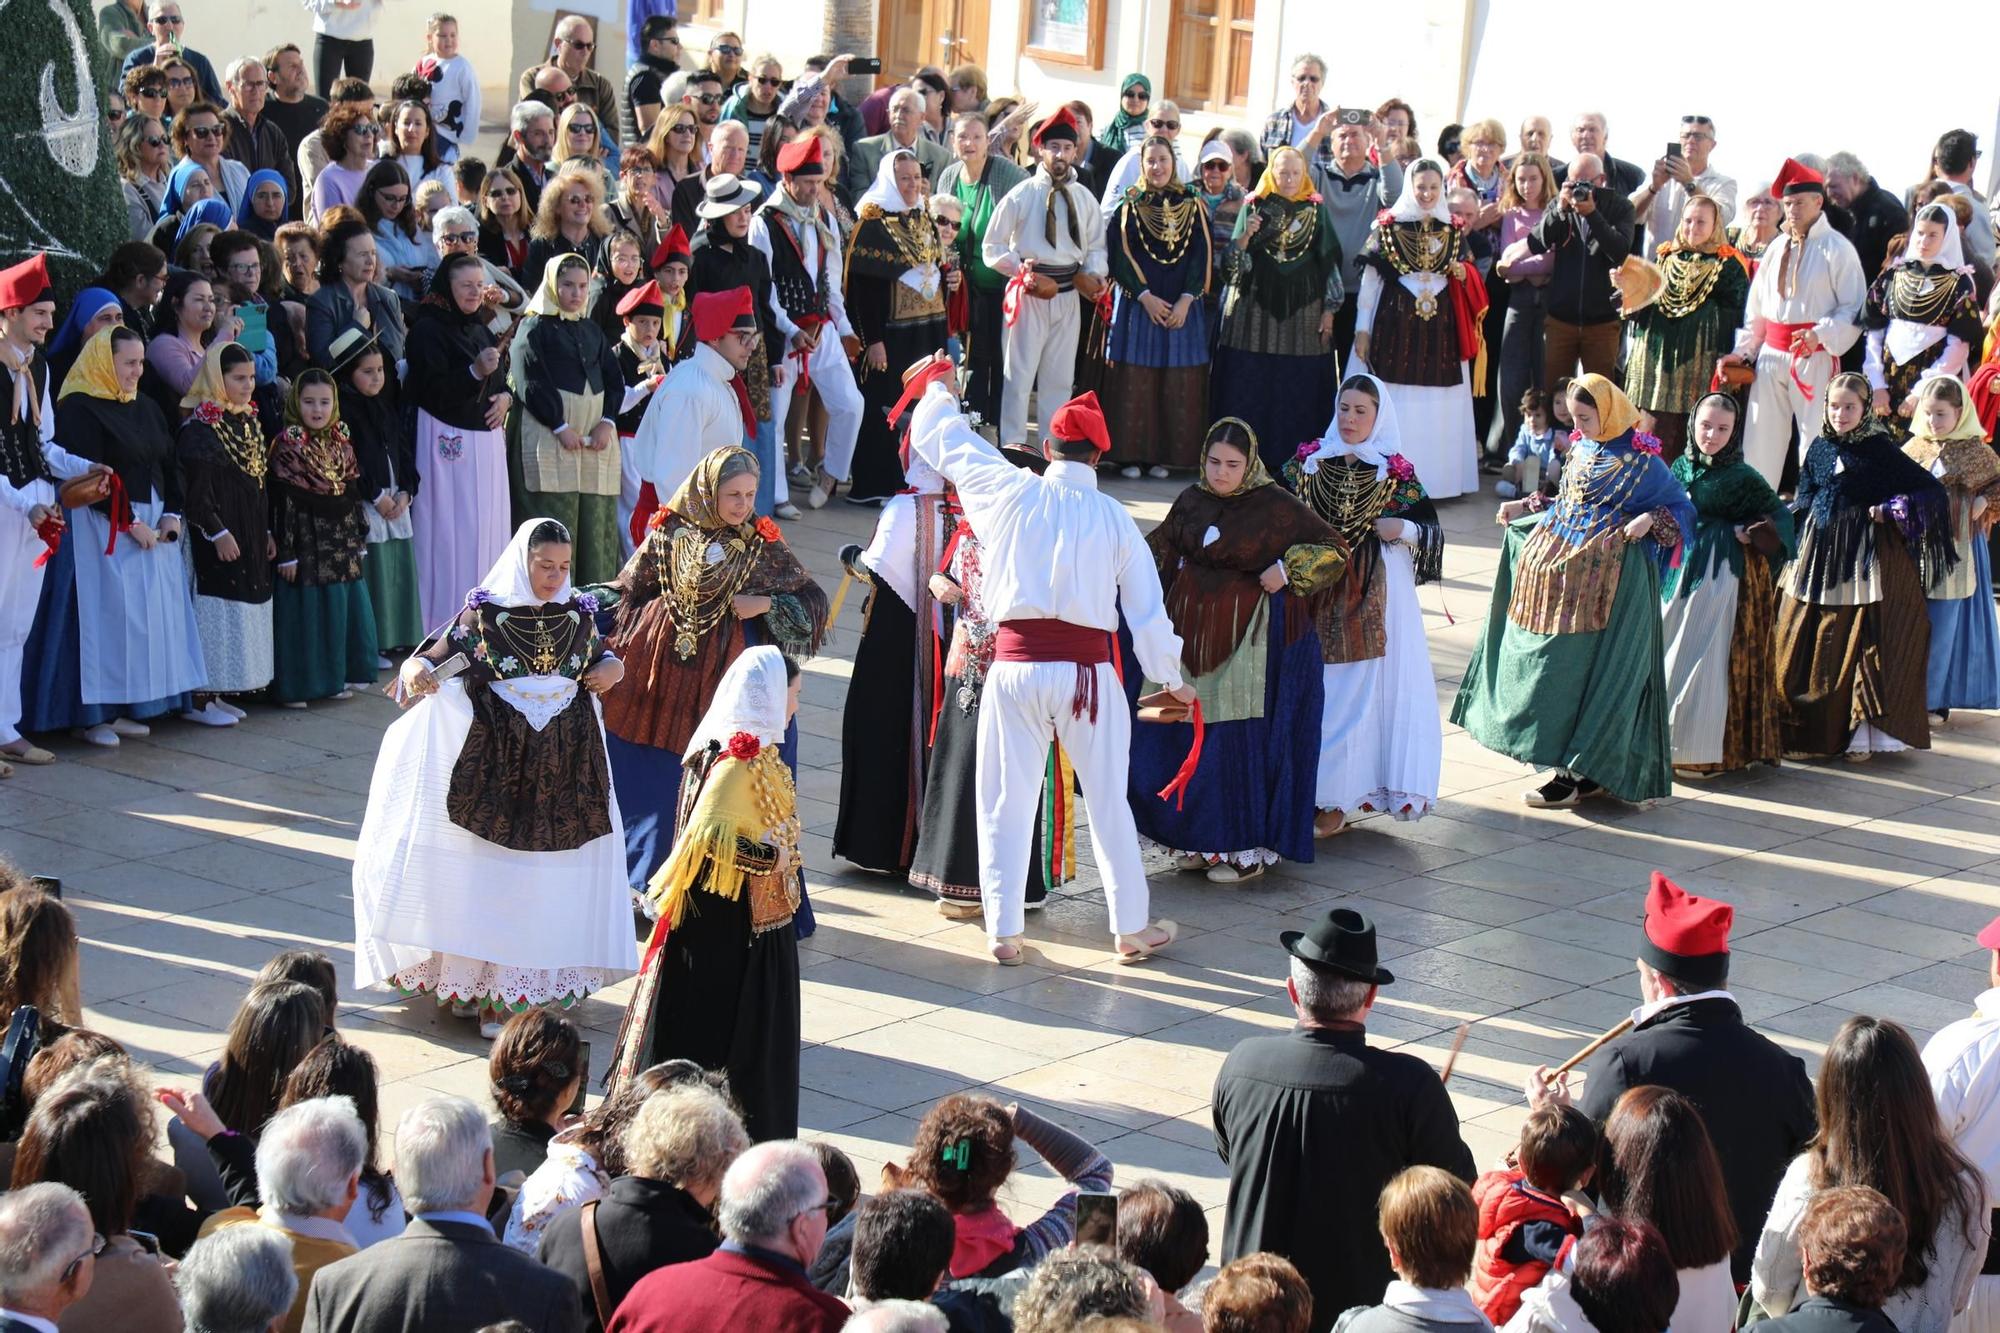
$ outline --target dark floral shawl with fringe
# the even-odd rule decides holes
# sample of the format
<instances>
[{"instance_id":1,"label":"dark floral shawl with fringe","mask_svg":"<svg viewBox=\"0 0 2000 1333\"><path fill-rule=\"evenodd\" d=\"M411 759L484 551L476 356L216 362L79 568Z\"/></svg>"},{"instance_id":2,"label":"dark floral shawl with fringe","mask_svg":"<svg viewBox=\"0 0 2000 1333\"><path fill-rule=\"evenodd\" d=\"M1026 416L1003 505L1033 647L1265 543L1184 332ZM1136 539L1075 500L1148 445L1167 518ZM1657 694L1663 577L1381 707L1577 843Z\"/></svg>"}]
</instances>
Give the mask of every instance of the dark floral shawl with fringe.
<instances>
[{"instance_id":1,"label":"dark floral shawl with fringe","mask_svg":"<svg viewBox=\"0 0 2000 1333\"><path fill-rule=\"evenodd\" d=\"M1791 511L1804 519L1795 585L1812 596L1869 573L1874 559L1872 507L1882 505L1920 568L1948 570L1956 565L1948 491L1931 473L1904 455L1887 428L1870 413L1852 432L1821 435L1812 442L1803 461Z\"/></svg>"}]
</instances>

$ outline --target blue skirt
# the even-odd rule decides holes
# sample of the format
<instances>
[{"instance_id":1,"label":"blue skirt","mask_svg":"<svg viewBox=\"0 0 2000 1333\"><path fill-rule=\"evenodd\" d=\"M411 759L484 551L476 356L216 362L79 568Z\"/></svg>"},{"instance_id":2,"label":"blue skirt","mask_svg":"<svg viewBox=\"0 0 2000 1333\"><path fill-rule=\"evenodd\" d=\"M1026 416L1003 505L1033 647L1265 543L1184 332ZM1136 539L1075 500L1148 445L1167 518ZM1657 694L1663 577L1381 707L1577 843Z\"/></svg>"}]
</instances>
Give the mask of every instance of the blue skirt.
<instances>
[{"instance_id":1,"label":"blue skirt","mask_svg":"<svg viewBox=\"0 0 2000 1333\"><path fill-rule=\"evenodd\" d=\"M1927 601L1932 633L1927 676L1927 707L1932 711L1955 708L1976 709L2000 709L2000 621L1991 592L1990 559L1987 541L1976 539L1969 544L1976 573L1974 593L1962 599Z\"/></svg>"},{"instance_id":2,"label":"blue skirt","mask_svg":"<svg viewBox=\"0 0 2000 1333\"><path fill-rule=\"evenodd\" d=\"M1283 464L1295 457L1300 443L1318 439L1326 432L1334 407L1338 389L1337 359L1332 356L1300 356L1252 352L1220 345L1214 352L1209 414L1213 421L1233 415L1248 423L1256 434L1259 451L1273 477L1283 483Z\"/></svg>"},{"instance_id":3,"label":"blue skirt","mask_svg":"<svg viewBox=\"0 0 2000 1333\"><path fill-rule=\"evenodd\" d=\"M1138 302L1120 291L1107 351L1107 361L1153 368L1176 368L1205 365L1210 361L1208 313L1204 303L1198 300L1191 306L1186 323L1179 329L1169 329L1155 323Z\"/></svg>"},{"instance_id":4,"label":"blue skirt","mask_svg":"<svg viewBox=\"0 0 2000 1333\"><path fill-rule=\"evenodd\" d=\"M1271 598L1267 629L1267 673L1263 717L1207 726L1201 756L1181 809L1157 795L1182 765L1194 738L1191 724L1133 723L1128 797L1140 835L1176 851L1215 855L1265 851L1294 862L1314 860L1313 821L1323 699L1323 677L1319 637L1310 628L1288 647L1285 626L1286 611L1304 615L1294 598Z\"/></svg>"},{"instance_id":5,"label":"blue skirt","mask_svg":"<svg viewBox=\"0 0 2000 1333\"><path fill-rule=\"evenodd\" d=\"M183 693L156 699L118 704L86 704L82 698L81 657L74 546L79 535L73 528L47 565L33 628L23 652L21 731L33 734L96 726L122 716L141 721L190 708L192 695Z\"/></svg>"}]
</instances>

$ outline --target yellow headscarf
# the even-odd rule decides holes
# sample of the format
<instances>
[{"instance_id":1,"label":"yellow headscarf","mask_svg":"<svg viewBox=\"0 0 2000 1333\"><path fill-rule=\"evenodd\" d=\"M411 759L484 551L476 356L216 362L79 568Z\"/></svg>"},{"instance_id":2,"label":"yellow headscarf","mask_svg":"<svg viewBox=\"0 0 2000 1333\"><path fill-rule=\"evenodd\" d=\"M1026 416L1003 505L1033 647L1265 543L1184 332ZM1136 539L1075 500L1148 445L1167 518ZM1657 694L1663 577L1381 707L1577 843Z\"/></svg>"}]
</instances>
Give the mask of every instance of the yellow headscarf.
<instances>
[{"instance_id":1,"label":"yellow headscarf","mask_svg":"<svg viewBox=\"0 0 2000 1333\"><path fill-rule=\"evenodd\" d=\"M1313 193L1310 171L1306 169L1305 158L1294 148L1286 146L1275 150L1266 164L1263 174L1249 196L1252 200L1270 197L1284 198L1294 202L1302 202L1310 199ZM1289 195L1283 193L1279 188L1276 175L1276 167L1280 158L1287 153L1299 158L1302 170L1299 186Z\"/></svg>"},{"instance_id":2,"label":"yellow headscarf","mask_svg":"<svg viewBox=\"0 0 2000 1333\"><path fill-rule=\"evenodd\" d=\"M1598 442L1612 441L1635 427L1639 419L1639 411L1619 387L1600 374L1586 373L1571 381L1570 390L1584 392L1596 406L1600 420L1599 433L1590 438Z\"/></svg>"},{"instance_id":3,"label":"yellow headscarf","mask_svg":"<svg viewBox=\"0 0 2000 1333\"><path fill-rule=\"evenodd\" d=\"M115 371L112 349L113 334L117 332L131 332L120 325L112 325L100 330L89 339L65 379L58 395L58 399L77 393L92 397L121 403L134 401L137 391L126 391L120 383Z\"/></svg>"},{"instance_id":4,"label":"yellow headscarf","mask_svg":"<svg viewBox=\"0 0 2000 1333\"><path fill-rule=\"evenodd\" d=\"M1910 423L1912 439L1933 440L1939 443L1963 440L1985 443L1985 432L1979 417L1962 385L1956 381L1952 381L1959 391L1959 417L1954 427L1942 435L1932 436L1922 413L1924 401L1930 396L1933 382L1947 377L1942 376L1927 376L1916 386L1917 406Z\"/></svg>"},{"instance_id":5,"label":"yellow headscarf","mask_svg":"<svg viewBox=\"0 0 2000 1333\"><path fill-rule=\"evenodd\" d=\"M590 268L589 262L579 254L567 253L553 257L546 262L541 282L525 313L568 320L581 319L584 310L572 312L562 306L559 295L559 275L564 265L573 263L582 267L588 272Z\"/></svg>"},{"instance_id":6,"label":"yellow headscarf","mask_svg":"<svg viewBox=\"0 0 2000 1333\"><path fill-rule=\"evenodd\" d=\"M229 412L246 414L255 412L254 403L236 405L229 400L221 362L225 349L236 346L248 353L237 344L226 340L216 340L206 351L203 363L190 388L180 401L182 410L192 411L204 402L211 402Z\"/></svg>"}]
</instances>

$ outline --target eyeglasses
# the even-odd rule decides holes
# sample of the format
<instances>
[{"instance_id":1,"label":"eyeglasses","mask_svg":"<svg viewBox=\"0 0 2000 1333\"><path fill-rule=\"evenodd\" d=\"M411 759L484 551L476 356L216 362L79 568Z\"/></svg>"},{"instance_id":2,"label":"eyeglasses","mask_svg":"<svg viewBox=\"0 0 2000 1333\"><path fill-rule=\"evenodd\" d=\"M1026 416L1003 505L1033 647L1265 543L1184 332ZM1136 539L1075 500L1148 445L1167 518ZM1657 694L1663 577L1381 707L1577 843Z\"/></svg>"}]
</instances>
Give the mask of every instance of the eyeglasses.
<instances>
[{"instance_id":1,"label":"eyeglasses","mask_svg":"<svg viewBox=\"0 0 2000 1333\"><path fill-rule=\"evenodd\" d=\"M74 1276L84 1262L101 1254L107 1246L107 1239L101 1234L93 1232L89 1248L70 1262L63 1271L58 1285L66 1285Z\"/></svg>"},{"instance_id":2,"label":"eyeglasses","mask_svg":"<svg viewBox=\"0 0 2000 1333\"><path fill-rule=\"evenodd\" d=\"M230 262L226 270L232 274L247 277L255 276L261 273L261 260L254 260Z\"/></svg>"},{"instance_id":3,"label":"eyeglasses","mask_svg":"<svg viewBox=\"0 0 2000 1333\"><path fill-rule=\"evenodd\" d=\"M754 80L757 85L764 87L779 87L782 83L782 78L760 77Z\"/></svg>"},{"instance_id":4,"label":"eyeglasses","mask_svg":"<svg viewBox=\"0 0 2000 1333\"><path fill-rule=\"evenodd\" d=\"M571 49L579 51L589 51L594 50L595 44L594 40L587 42L572 38L564 40Z\"/></svg>"},{"instance_id":5,"label":"eyeglasses","mask_svg":"<svg viewBox=\"0 0 2000 1333\"><path fill-rule=\"evenodd\" d=\"M829 1198L819 1203L809 1206L794 1215L794 1220L807 1216L815 1212L829 1212L836 1204L835 1199Z\"/></svg>"},{"instance_id":6,"label":"eyeglasses","mask_svg":"<svg viewBox=\"0 0 2000 1333\"><path fill-rule=\"evenodd\" d=\"M192 88L196 82L192 76L168 78L166 87L169 89L181 88L180 89Z\"/></svg>"},{"instance_id":7,"label":"eyeglasses","mask_svg":"<svg viewBox=\"0 0 2000 1333\"><path fill-rule=\"evenodd\" d=\"M450 232L441 237L442 242L447 245L473 244L477 242L477 234L472 232Z\"/></svg>"},{"instance_id":8,"label":"eyeglasses","mask_svg":"<svg viewBox=\"0 0 2000 1333\"><path fill-rule=\"evenodd\" d=\"M371 123L360 123L351 128L348 133L370 139L379 137L380 133L379 127Z\"/></svg>"},{"instance_id":9,"label":"eyeglasses","mask_svg":"<svg viewBox=\"0 0 2000 1333\"><path fill-rule=\"evenodd\" d=\"M1169 121L1155 118L1148 122L1149 128L1158 131L1178 131L1181 127L1181 123L1177 120Z\"/></svg>"},{"instance_id":10,"label":"eyeglasses","mask_svg":"<svg viewBox=\"0 0 2000 1333\"><path fill-rule=\"evenodd\" d=\"M743 53L743 47L735 45L721 45L711 48L714 54L732 57L740 57Z\"/></svg>"},{"instance_id":11,"label":"eyeglasses","mask_svg":"<svg viewBox=\"0 0 2000 1333\"><path fill-rule=\"evenodd\" d=\"M956 231L960 229L961 223L945 218L937 218L936 225L942 230L949 230Z\"/></svg>"},{"instance_id":12,"label":"eyeglasses","mask_svg":"<svg viewBox=\"0 0 2000 1333\"><path fill-rule=\"evenodd\" d=\"M237 86L243 90L248 91L267 88L269 84L268 79L243 79Z\"/></svg>"},{"instance_id":13,"label":"eyeglasses","mask_svg":"<svg viewBox=\"0 0 2000 1333\"><path fill-rule=\"evenodd\" d=\"M722 95L718 94L702 94L697 96L696 100L703 105L713 105L721 103L724 99Z\"/></svg>"},{"instance_id":14,"label":"eyeglasses","mask_svg":"<svg viewBox=\"0 0 2000 1333\"><path fill-rule=\"evenodd\" d=\"M179 27L184 26L184 17L177 15L161 15L156 17L151 21L157 26Z\"/></svg>"},{"instance_id":15,"label":"eyeglasses","mask_svg":"<svg viewBox=\"0 0 2000 1333\"><path fill-rule=\"evenodd\" d=\"M187 133L188 137L201 140L219 139L224 137L225 130L220 125L188 126Z\"/></svg>"}]
</instances>

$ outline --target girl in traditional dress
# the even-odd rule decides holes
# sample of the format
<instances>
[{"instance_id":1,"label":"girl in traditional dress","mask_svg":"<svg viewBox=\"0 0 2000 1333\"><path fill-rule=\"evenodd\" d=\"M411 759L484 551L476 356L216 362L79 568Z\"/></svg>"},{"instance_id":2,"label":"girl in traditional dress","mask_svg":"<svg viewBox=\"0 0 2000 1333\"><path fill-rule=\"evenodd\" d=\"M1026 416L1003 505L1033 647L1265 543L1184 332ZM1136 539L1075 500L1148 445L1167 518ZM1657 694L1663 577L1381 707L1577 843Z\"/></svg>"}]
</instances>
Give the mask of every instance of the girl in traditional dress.
<instances>
[{"instance_id":1,"label":"girl in traditional dress","mask_svg":"<svg viewBox=\"0 0 2000 1333\"><path fill-rule=\"evenodd\" d=\"M527 316L512 342L510 380L517 411L513 419L516 514L552 514L575 534L577 580L587 586L615 579L623 557L618 538L617 502L621 481L621 447L615 417L624 401L627 388L611 342L594 322L584 317L591 286L591 265L579 254L564 254L548 259Z\"/></svg>"},{"instance_id":2,"label":"girl in traditional dress","mask_svg":"<svg viewBox=\"0 0 2000 1333\"><path fill-rule=\"evenodd\" d=\"M1864 311L1866 334L1864 369L1871 391L1871 413L1900 440L1909 437L1916 407L1915 388L1920 380L1933 375L1964 377L1972 350L1981 346L1983 329L1972 266L1965 259L1957 216L1943 204L1933 203L1918 209L1900 261L1872 281Z\"/></svg>"},{"instance_id":3,"label":"girl in traditional dress","mask_svg":"<svg viewBox=\"0 0 2000 1333\"><path fill-rule=\"evenodd\" d=\"M276 546L273 620L279 646L272 697L284 707L301 709L311 699L344 699L373 684L378 655L375 616L362 570L367 549L363 478L347 426L339 417L336 384L325 371L310 368L293 381L286 408L287 427L273 441L271 453L272 528Z\"/></svg>"},{"instance_id":4,"label":"girl in traditional dress","mask_svg":"<svg viewBox=\"0 0 2000 1333\"><path fill-rule=\"evenodd\" d=\"M407 342L407 397L415 405L417 467L425 482L421 508L412 506L412 524L423 624L436 628L456 614L465 592L506 546L510 510L504 423L512 401L499 374L503 358L488 327L481 296L485 273L477 257L455 254L442 261L432 281L430 297L416 311Z\"/></svg>"},{"instance_id":5,"label":"girl in traditional dress","mask_svg":"<svg viewBox=\"0 0 2000 1333\"><path fill-rule=\"evenodd\" d=\"M378 757L354 867L357 984L431 994L480 1019L482 1037L497 1037L504 1012L552 1002L566 1007L634 970L629 897L619 886L622 837L595 698L619 683L624 669L596 632L594 599L575 593L569 578L571 543L560 523L538 518L522 525L488 574L465 596L462 612L404 663L399 679L407 712L389 728Z\"/></svg>"},{"instance_id":6,"label":"girl in traditional dress","mask_svg":"<svg viewBox=\"0 0 2000 1333\"><path fill-rule=\"evenodd\" d=\"M763 339L763 348L753 350L741 373L756 421L755 457L761 470L756 511L767 514L777 511L776 484L784 462L784 447L777 437L782 424L772 421L772 383L790 370L784 362L786 339L777 326L770 305L773 283L769 259L748 240L752 215L759 191L747 183L739 189L740 206L699 201L703 222L692 242L687 294L690 311L696 296L708 292L725 292L748 286Z\"/></svg>"},{"instance_id":7,"label":"girl in traditional dress","mask_svg":"<svg viewBox=\"0 0 2000 1333\"><path fill-rule=\"evenodd\" d=\"M1931 630L1926 705L1930 712L1946 716L1951 708L1993 709L2000 706L2000 626L1991 592L1989 535L2000 512L2000 464L1969 404L1965 389L1956 379L1938 374L1919 382L1911 438L1903 447L1904 454L1939 480L1950 497L1953 562L1927 564L1923 569Z\"/></svg>"},{"instance_id":8,"label":"girl in traditional dress","mask_svg":"<svg viewBox=\"0 0 2000 1333\"><path fill-rule=\"evenodd\" d=\"M834 854L865 869L901 875L910 867L919 831L937 689L942 689L943 612L932 585L956 522L944 479L920 458L909 454L904 468L909 490L888 498L867 549L849 545L841 553L845 567L872 584L843 713L839 810L832 845Z\"/></svg>"},{"instance_id":9,"label":"girl in traditional dress","mask_svg":"<svg viewBox=\"0 0 2000 1333\"><path fill-rule=\"evenodd\" d=\"M1443 530L1417 470L1403 453L1396 406L1382 381L1364 373L1344 381L1329 431L1292 465L1293 485L1302 500L1337 532L1351 553L1345 572L1317 607L1316 625L1323 669L1324 708L1318 738L1315 837L1331 837L1345 831L1351 811L1386 811L1399 821L1422 818L1436 800L1443 747L1435 685L1416 587L1442 578Z\"/></svg>"},{"instance_id":10,"label":"girl in traditional dress","mask_svg":"<svg viewBox=\"0 0 2000 1333\"><path fill-rule=\"evenodd\" d=\"M380 654L414 647L425 635L413 549L410 511L420 484L413 441L403 413L388 388L388 361L378 342L356 328L337 336L332 348L333 372L339 391L339 413L362 473L363 518L367 533L367 553L364 569L378 648L377 669L390 665Z\"/></svg>"},{"instance_id":11,"label":"girl in traditional dress","mask_svg":"<svg viewBox=\"0 0 2000 1333\"><path fill-rule=\"evenodd\" d=\"M649 882L649 910L658 916L618 1039L612 1075L617 1084L666 1059L692 1059L708 1069L725 1071L748 1133L756 1140L791 1138L797 1132L800 1036L800 978L793 918L801 905L800 823L793 777L778 749L799 707L799 667L774 646L750 647L732 662L687 746L673 853Z\"/></svg>"},{"instance_id":12,"label":"girl in traditional dress","mask_svg":"<svg viewBox=\"0 0 2000 1333\"><path fill-rule=\"evenodd\" d=\"M1703 392L1717 359L1731 350L1736 330L1742 323L1749 287L1749 262L1723 240L1717 203L1698 194L1685 202L1674 239L1658 246L1658 263L1666 282L1656 300L1626 315L1633 336L1624 382L1635 405L1652 415L1665 462L1675 463L1686 448L1690 407Z\"/></svg>"},{"instance_id":13,"label":"girl in traditional dress","mask_svg":"<svg viewBox=\"0 0 2000 1333\"><path fill-rule=\"evenodd\" d=\"M904 486L895 432L887 423L887 413L903 392L902 369L944 349L948 335L937 230L923 204L923 174L915 154L905 149L885 154L875 181L857 205L857 227L847 251L844 289L847 312L865 349L857 373L865 404L848 498L855 502L886 499Z\"/></svg>"},{"instance_id":14,"label":"girl in traditional dress","mask_svg":"<svg viewBox=\"0 0 2000 1333\"><path fill-rule=\"evenodd\" d=\"M66 530L47 568L33 631L24 651L22 731L39 732L81 727L83 739L105 748L150 732L140 719L189 710L191 692L203 687L208 675L181 551L182 504L171 429L156 403L137 394L146 364L146 346L137 333L116 325L94 334L63 383L56 410L56 438L72 455L111 467L115 480L110 495L86 508L65 510Z\"/></svg>"},{"instance_id":15,"label":"girl in traditional dress","mask_svg":"<svg viewBox=\"0 0 2000 1333\"><path fill-rule=\"evenodd\" d=\"M1523 795L1530 807L1561 809L1603 792L1632 803L1668 796L1671 790L1669 725L1659 607L1659 574L1677 556L1695 518L1685 492L1659 458L1657 440L1634 429L1639 415L1622 391L1598 374L1585 374L1570 383L1569 404L1575 428L1555 500L1538 495L1502 503L1496 518L1508 527L1485 632L1473 651L1451 715L1482 746L1520 761L1557 770L1547 782Z\"/></svg>"},{"instance_id":16,"label":"girl in traditional dress","mask_svg":"<svg viewBox=\"0 0 2000 1333\"><path fill-rule=\"evenodd\" d=\"M1838 375L1827 385L1824 427L1805 453L1792 508L1799 521L1798 557L1783 571L1777 627L1777 664L1780 692L1786 702L1782 739L1788 757L1821 758L1842 754L1858 763L1877 753L1930 747L1925 693L1930 631L1920 567L1949 572L1955 565L1949 495L1933 474L1899 452L1889 427L1872 414L1868 380L1852 372Z\"/></svg>"},{"instance_id":17,"label":"girl in traditional dress","mask_svg":"<svg viewBox=\"0 0 2000 1333\"><path fill-rule=\"evenodd\" d=\"M1311 816L1320 707L1318 647L1312 629L1311 598L1335 582L1348 561L1346 541L1268 475L1248 425L1226 418L1209 429L1202 451L1202 479L1185 490L1147 540L1158 566L1168 613L1181 640L1184 673L1200 693L1205 729L1199 764L1183 799L1163 800L1157 793L1174 780L1194 740L1190 723L1164 723L1134 727L1129 784L1131 806L1141 836L1172 851L1179 870L1204 871L1213 883L1238 883L1259 877L1268 863L1312 860Z\"/></svg>"},{"instance_id":18,"label":"girl in traditional dress","mask_svg":"<svg viewBox=\"0 0 2000 1333\"><path fill-rule=\"evenodd\" d=\"M1281 469L1300 443L1317 435L1325 402L1333 398L1338 381L1337 359L1330 346L1335 315L1346 296L1340 247L1329 214L1308 178L1305 160L1295 149L1279 148L1243 206L1222 266L1230 287L1223 301L1222 329L1212 364L1209 404L1216 417L1232 416L1247 423L1260 444L1268 472Z\"/></svg>"},{"instance_id":19,"label":"girl in traditional dress","mask_svg":"<svg viewBox=\"0 0 2000 1333\"><path fill-rule=\"evenodd\" d=\"M1198 196L1181 180L1171 141L1155 134L1141 148L1142 182L1128 190L1111 213L1107 239L1112 279L1117 285L1117 306L1110 335L1104 410L1113 432L1113 455L1127 478L1137 477L1145 464L1154 478L1167 477L1169 468L1194 469L1198 462L1189 445L1198 424L1208 420L1209 324L1206 301L1212 257L1207 213Z\"/></svg>"},{"instance_id":20,"label":"girl in traditional dress","mask_svg":"<svg viewBox=\"0 0 2000 1333\"><path fill-rule=\"evenodd\" d=\"M1484 310L1484 286L1469 266L1464 230L1454 221L1444 194L1444 171L1437 162L1423 158L1409 167L1396 205L1378 218L1363 253L1354 350L1355 360L1389 385L1410 459L1432 499L1450 498L1479 490L1477 450L1468 364L1478 353L1476 340Z\"/></svg>"},{"instance_id":21,"label":"girl in traditional dress","mask_svg":"<svg viewBox=\"0 0 2000 1333\"><path fill-rule=\"evenodd\" d=\"M1781 756L1780 713L1774 658L1775 574L1795 550L1793 516L1757 470L1743 458L1740 407L1730 394L1711 392L1695 403L1687 449L1672 465L1673 477L1685 487L1696 518L1680 562L1662 575L1664 649L1674 769L1680 776L1702 778L1761 762L1775 765Z\"/></svg>"},{"instance_id":22,"label":"girl in traditional dress","mask_svg":"<svg viewBox=\"0 0 2000 1333\"><path fill-rule=\"evenodd\" d=\"M710 452L656 517L649 533L617 579L614 647L634 672L633 687L609 696L605 713L608 746L624 823L628 883L640 893L669 851L681 778L683 753L723 674L747 646L771 641L804 656L816 651L827 627L828 600L784 541L776 522L754 515L759 469L749 450L733 446Z\"/></svg>"},{"instance_id":23,"label":"girl in traditional dress","mask_svg":"<svg viewBox=\"0 0 2000 1333\"><path fill-rule=\"evenodd\" d=\"M274 668L273 555L267 486L268 447L255 402L255 366L251 354L234 342L218 341L207 351L202 368L180 405L188 414L179 429L176 446L195 595L193 604L207 671L205 686L183 719L209 726L231 726L248 714L223 696L261 690L272 682Z\"/></svg>"}]
</instances>

